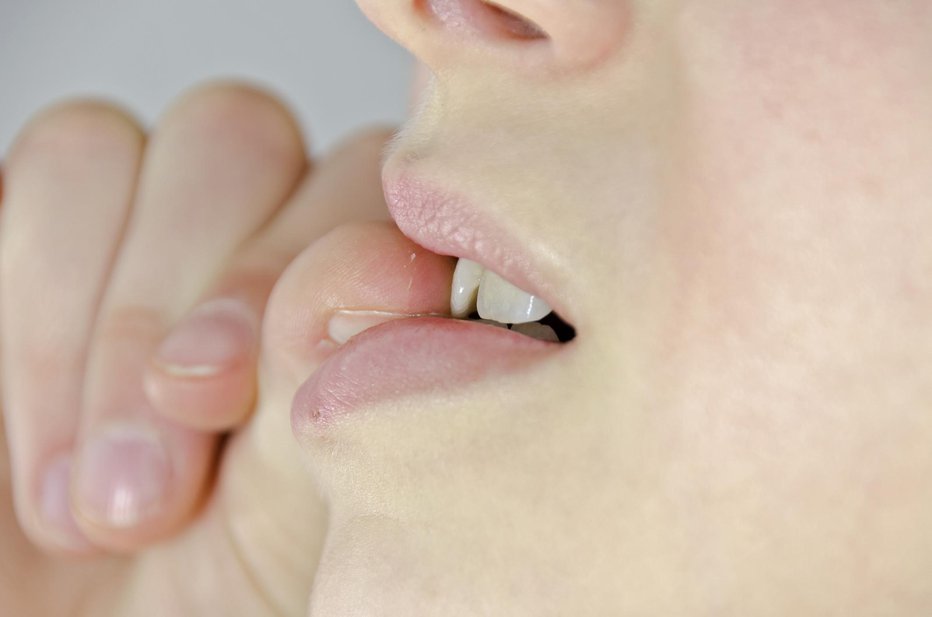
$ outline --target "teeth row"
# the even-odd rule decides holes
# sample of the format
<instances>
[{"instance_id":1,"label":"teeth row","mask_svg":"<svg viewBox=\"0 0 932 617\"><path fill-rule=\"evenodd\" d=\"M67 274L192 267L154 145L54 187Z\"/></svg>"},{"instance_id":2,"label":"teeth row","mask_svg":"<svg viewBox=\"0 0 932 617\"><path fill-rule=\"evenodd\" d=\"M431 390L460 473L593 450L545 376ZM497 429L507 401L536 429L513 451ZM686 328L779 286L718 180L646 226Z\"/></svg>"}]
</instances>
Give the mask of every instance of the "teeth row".
<instances>
[{"instance_id":1,"label":"teeth row","mask_svg":"<svg viewBox=\"0 0 932 617\"><path fill-rule=\"evenodd\" d=\"M498 275L467 259L459 259L454 273L451 297L451 312L454 317L465 318L476 310L482 319L507 324L529 324L547 316L553 310L542 299L518 288ZM542 336L548 335L534 329L534 332Z\"/></svg>"}]
</instances>

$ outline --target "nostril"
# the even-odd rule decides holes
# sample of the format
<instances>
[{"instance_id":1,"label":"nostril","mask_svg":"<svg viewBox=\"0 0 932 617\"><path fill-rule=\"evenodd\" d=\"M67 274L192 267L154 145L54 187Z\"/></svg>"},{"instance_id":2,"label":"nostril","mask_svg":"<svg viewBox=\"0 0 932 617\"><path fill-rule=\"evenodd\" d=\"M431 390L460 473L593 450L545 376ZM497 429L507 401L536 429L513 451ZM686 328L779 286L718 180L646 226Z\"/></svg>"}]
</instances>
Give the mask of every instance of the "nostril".
<instances>
[{"instance_id":1,"label":"nostril","mask_svg":"<svg viewBox=\"0 0 932 617\"><path fill-rule=\"evenodd\" d=\"M421 4L427 12L450 29L471 33L475 33L494 38L503 38L517 40L539 40L548 38L546 32L537 24L525 17L488 0L422 0Z\"/></svg>"},{"instance_id":2,"label":"nostril","mask_svg":"<svg viewBox=\"0 0 932 617\"><path fill-rule=\"evenodd\" d=\"M489 21L496 26L501 28L504 33L507 33L517 38L528 39L543 39L547 38L546 33L534 22L518 14L490 2L479 2L485 7L489 14Z\"/></svg>"}]
</instances>

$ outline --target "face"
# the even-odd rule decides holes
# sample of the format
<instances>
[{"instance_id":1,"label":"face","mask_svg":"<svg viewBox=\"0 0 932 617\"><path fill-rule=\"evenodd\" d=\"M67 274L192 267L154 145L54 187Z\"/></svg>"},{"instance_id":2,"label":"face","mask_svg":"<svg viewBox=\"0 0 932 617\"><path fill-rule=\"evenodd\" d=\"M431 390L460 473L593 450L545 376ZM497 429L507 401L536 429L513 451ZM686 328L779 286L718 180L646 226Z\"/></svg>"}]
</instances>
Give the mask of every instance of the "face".
<instances>
[{"instance_id":1,"label":"face","mask_svg":"<svg viewBox=\"0 0 932 617\"><path fill-rule=\"evenodd\" d=\"M844 0L500 0L495 8L476 0L359 0L372 21L416 55L432 72L422 102L394 145L385 166L386 191L402 230L438 252L471 258L548 300L577 336L559 348L511 350L513 364L489 347L435 349L437 361L470 364L470 380L406 391L406 368L390 373L406 394L367 402L363 411L319 431L313 463L332 507L332 525L314 594L314 614L522 615L923 614L932 609L932 486L932 175L932 4L921 0L887 3Z\"/></svg>"}]
</instances>

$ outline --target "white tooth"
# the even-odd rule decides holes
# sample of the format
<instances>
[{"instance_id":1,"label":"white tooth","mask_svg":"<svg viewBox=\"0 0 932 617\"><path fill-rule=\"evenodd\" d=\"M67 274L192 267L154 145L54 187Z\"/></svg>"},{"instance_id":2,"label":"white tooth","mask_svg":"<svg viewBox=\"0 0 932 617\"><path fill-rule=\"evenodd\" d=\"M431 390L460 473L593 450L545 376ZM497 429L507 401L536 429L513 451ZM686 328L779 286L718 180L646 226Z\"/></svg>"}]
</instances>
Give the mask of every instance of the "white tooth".
<instances>
[{"instance_id":1,"label":"white tooth","mask_svg":"<svg viewBox=\"0 0 932 617\"><path fill-rule=\"evenodd\" d=\"M394 320L418 316L414 315L382 311L348 310L339 310L333 315L328 323L328 334L331 340L339 345L343 345L351 338L369 328Z\"/></svg>"},{"instance_id":2,"label":"white tooth","mask_svg":"<svg viewBox=\"0 0 932 617\"><path fill-rule=\"evenodd\" d=\"M527 323L523 324L517 324L512 327L512 331L514 331L539 340L551 342L559 342L559 339L555 331L549 326L539 323Z\"/></svg>"},{"instance_id":3,"label":"white tooth","mask_svg":"<svg viewBox=\"0 0 932 617\"><path fill-rule=\"evenodd\" d=\"M451 297L451 312L453 317L464 318L476 310L477 295L481 279L485 269L480 265L472 261L460 258L458 262L454 273Z\"/></svg>"},{"instance_id":4,"label":"white tooth","mask_svg":"<svg viewBox=\"0 0 932 617\"><path fill-rule=\"evenodd\" d=\"M551 308L541 299L518 288L493 272L487 270L483 275L478 291L477 308L480 317L506 323L518 324L536 321L544 317L551 312Z\"/></svg>"}]
</instances>

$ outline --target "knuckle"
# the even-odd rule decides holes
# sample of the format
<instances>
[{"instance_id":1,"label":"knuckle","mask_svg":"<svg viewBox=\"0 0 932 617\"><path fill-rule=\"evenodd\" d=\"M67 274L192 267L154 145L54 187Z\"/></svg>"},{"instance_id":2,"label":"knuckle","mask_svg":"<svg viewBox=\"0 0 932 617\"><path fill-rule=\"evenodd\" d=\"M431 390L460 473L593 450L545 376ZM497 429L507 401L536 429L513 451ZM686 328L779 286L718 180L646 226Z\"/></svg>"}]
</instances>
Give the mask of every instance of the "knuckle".
<instances>
[{"instance_id":1,"label":"knuckle","mask_svg":"<svg viewBox=\"0 0 932 617\"><path fill-rule=\"evenodd\" d=\"M208 83L189 91L170 109L163 122L163 129L180 131L184 136L208 143L221 143L227 146L238 145L261 152L265 156L303 157L303 144L298 123L286 105L273 95L255 86L246 83L230 81Z\"/></svg>"},{"instance_id":2,"label":"knuckle","mask_svg":"<svg viewBox=\"0 0 932 617\"><path fill-rule=\"evenodd\" d=\"M28 122L14 143L9 159L9 170L12 175L20 163L32 163L37 160L74 160L85 161L127 157L140 150L144 139L144 133L133 117L121 109L107 102L95 100L68 100L45 109Z\"/></svg>"}]
</instances>

